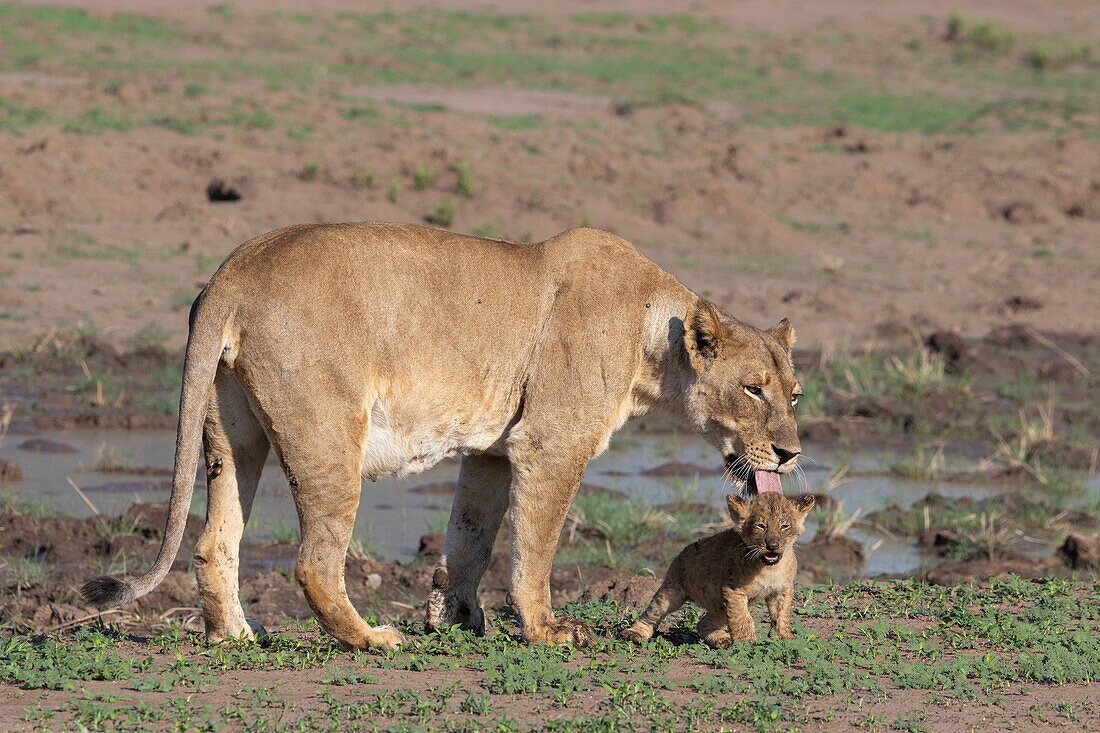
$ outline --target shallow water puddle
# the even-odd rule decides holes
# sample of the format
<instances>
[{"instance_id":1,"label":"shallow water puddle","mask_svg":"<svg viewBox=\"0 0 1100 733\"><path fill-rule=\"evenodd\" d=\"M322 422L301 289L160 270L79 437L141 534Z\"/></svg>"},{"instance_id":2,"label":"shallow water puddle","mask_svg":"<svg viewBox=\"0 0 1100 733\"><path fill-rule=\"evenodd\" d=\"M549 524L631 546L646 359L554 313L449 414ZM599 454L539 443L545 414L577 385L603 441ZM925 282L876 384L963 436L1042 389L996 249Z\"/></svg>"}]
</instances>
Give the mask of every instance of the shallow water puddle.
<instances>
[{"instance_id":1,"label":"shallow water puddle","mask_svg":"<svg viewBox=\"0 0 1100 733\"><path fill-rule=\"evenodd\" d=\"M175 438L172 432L100 431L59 431L27 436L9 435L0 456L20 465L25 480L0 485L0 490L19 501L34 504L46 503L54 513L82 517L93 511L68 482L70 478L102 514L118 515L135 501L156 502L168 499ZM591 462L584 478L586 484L616 490L653 504L683 501L714 505L716 518L725 512L722 497L731 489L721 476L721 459L713 448L693 436L679 433L656 433L634 430L616 436L609 450ZM458 461L447 461L426 472L401 479L387 478L364 482L355 533L370 550L388 559L409 559L416 553L422 533L444 531L451 504L451 490L458 474ZM806 446L805 478L784 477L786 491L818 490L832 466L849 464L852 471L830 492L846 517L859 510L863 516L892 502L906 508L933 491L947 497L983 498L1000 492L995 486L901 479L886 472L894 457L880 453L850 458L821 447ZM297 539L297 518L284 476L272 457L263 474L245 537L256 541ZM847 534L864 545L866 574L909 572L918 568L922 559L913 544L856 526ZM34 452L19 448L29 437L59 442L77 449L73 452ZM203 478L199 474L191 511L203 514L206 500ZM809 524L804 540L812 538L815 527ZM113 472L104 469L111 464L127 470Z\"/></svg>"}]
</instances>

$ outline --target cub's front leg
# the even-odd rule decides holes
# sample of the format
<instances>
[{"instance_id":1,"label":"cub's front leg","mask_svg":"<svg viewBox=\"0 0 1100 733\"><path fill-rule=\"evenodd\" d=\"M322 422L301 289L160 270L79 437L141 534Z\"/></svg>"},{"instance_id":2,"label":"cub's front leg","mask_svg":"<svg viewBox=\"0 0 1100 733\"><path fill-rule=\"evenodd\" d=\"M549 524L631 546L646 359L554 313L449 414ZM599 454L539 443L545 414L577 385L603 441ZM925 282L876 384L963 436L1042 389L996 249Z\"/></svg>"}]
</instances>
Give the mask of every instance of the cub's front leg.
<instances>
[{"instance_id":1,"label":"cub's front leg","mask_svg":"<svg viewBox=\"0 0 1100 733\"><path fill-rule=\"evenodd\" d=\"M724 588L723 593L723 598L725 614L729 628L731 640L757 641L757 634L754 622L749 612L747 595L742 591L729 588Z\"/></svg>"},{"instance_id":2,"label":"cub's front leg","mask_svg":"<svg viewBox=\"0 0 1100 733\"><path fill-rule=\"evenodd\" d=\"M772 595L767 597L766 602L775 634L778 639L788 639L793 637L790 628L790 617L793 600L793 584Z\"/></svg>"}]
</instances>

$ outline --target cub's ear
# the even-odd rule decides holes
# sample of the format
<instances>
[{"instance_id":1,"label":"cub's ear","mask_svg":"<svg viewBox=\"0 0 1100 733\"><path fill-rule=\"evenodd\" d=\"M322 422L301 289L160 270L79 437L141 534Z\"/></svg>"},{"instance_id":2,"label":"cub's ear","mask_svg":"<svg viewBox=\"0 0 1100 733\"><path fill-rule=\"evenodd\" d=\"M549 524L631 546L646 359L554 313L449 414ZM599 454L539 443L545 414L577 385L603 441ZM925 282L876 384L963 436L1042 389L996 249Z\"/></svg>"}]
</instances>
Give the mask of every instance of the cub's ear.
<instances>
[{"instance_id":1,"label":"cub's ear","mask_svg":"<svg viewBox=\"0 0 1100 733\"><path fill-rule=\"evenodd\" d=\"M803 494L791 497L791 501L804 518L814 506L816 501L814 495L810 494Z\"/></svg>"},{"instance_id":2,"label":"cub's ear","mask_svg":"<svg viewBox=\"0 0 1100 733\"><path fill-rule=\"evenodd\" d=\"M749 514L751 507L751 502L731 495L726 495L726 499L728 510L732 520L736 523L740 524Z\"/></svg>"},{"instance_id":3,"label":"cub's ear","mask_svg":"<svg viewBox=\"0 0 1100 733\"><path fill-rule=\"evenodd\" d=\"M766 331L774 337L785 350L790 352L796 341L796 336L794 328L788 319L784 318L775 326Z\"/></svg>"},{"instance_id":4,"label":"cub's ear","mask_svg":"<svg viewBox=\"0 0 1100 733\"><path fill-rule=\"evenodd\" d=\"M717 310L710 302L700 298L697 302L693 311L688 317L684 337L689 357L694 365L698 359L709 361L717 356L725 334L725 327L722 323Z\"/></svg>"}]
</instances>

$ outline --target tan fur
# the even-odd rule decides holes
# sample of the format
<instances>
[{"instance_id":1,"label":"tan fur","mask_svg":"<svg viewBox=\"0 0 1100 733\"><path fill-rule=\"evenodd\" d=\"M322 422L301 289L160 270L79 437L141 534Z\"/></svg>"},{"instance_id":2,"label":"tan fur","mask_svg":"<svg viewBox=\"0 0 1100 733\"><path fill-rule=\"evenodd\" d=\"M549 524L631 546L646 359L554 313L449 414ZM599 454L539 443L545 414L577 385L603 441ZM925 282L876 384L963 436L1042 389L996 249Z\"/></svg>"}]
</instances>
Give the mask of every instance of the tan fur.
<instances>
[{"instance_id":1,"label":"tan fur","mask_svg":"<svg viewBox=\"0 0 1100 733\"><path fill-rule=\"evenodd\" d=\"M360 497L361 478L417 472L451 455L463 458L447 535L428 602L427 625L436 629L458 623L482 633L485 627L476 592L504 513L510 510L513 560L511 595L527 640L584 643L591 634L583 624L553 617L548 576L562 525L588 461L605 448L612 433L632 416L661 409L704 434L733 466L789 471L799 448L791 396L798 390L788 348L794 333L760 331L722 314L615 235L592 229L573 230L533 245L468 237L425 227L382 224L326 224L289 227L242 244L222 265L193 307L178 438L176 479L165 543L152 571L131 582L100 578L85 586L86 597L98 603L124 602L147 592L163 578L180 543L201 424L211 492L206 527L198 544L196 567L208 639L252 635L237 598L238 547L267 451L274 448L290 484L300 519L302 539L295 576L322 627L349 646L394 645L402 640L395 630L369 628L347 600L343 567ZM747 395L744 380L761 383L760 396Z\"/></svg>"},{"instance_id":2,"label":"tan fur","mask_svg":"<svg viewBox=\"0 0 1100 733\"><path fill-rule=\"evenodd\" d=\"M639 619L622 633L622 638L635 641L650 639L663 619L690 600L706 612L696 629L704 641L713 646L725 647L737 640L757 640L756 628L748 609L752 602L765 600L777 639L791 638L790 616L797 565L793 544L804 531L803 520L815 501L811 494L791 498L769 492L750 502L728 495L727 502L735 527L691 544L674 559L662 584ZM764 554L772 551L782 553L775 565L767 565L761 559Z\"/></svg>"}]
</instances>

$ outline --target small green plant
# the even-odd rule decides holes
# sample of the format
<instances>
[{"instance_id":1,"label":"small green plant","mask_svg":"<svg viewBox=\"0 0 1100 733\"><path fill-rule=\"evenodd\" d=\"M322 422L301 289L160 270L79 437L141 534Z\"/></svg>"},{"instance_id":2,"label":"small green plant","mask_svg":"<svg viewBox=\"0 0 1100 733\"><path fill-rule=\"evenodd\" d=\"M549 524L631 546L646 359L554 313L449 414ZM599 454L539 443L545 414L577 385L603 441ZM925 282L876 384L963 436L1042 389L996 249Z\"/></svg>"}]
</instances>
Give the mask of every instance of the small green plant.
<instances>
[{"instance_id":1,"label":"small green plant","mask_svg":"<svg viewBox=\"0 0 1100 733\"><path fill-rule=\"evenodd\" d=\"M451 198L437 206L426 218L429 223L445 228L450 226L453 222L458 210L457 200Z\"/></svg>"},{"instance_id":2,"label":"small green plant","mask_svg":"<svg viewBox=\"0 0 1100 733\"><path fill-rule=\"evenodd\" d=\"M491 713L494 707L491 701L491 696L488 692L478 693L471 691L467 695L462 701L459 706L461 711L475 715L485 715Z\"/></svg>"},{"instance_id":3,"label":"small green plant","mask_svg":"<svg viewBox=\"0 0 1100 733\"><path fill-rule=\"evenodd\" d=\"M984 50L994 52L1003 52L1009 50L1015 41L1015 33L1008 29L1003 28L993 21L989 20L981 20L975 22L971 27L967 35L967 39L970 44Z\"/></svg>"},{"instance_id":4,"label":"small green plant","mask_svg":"<svg viewBox=\"0 0 1100 733\"><path fill-rule=\"evenodd\" d=\"M298 526L294 524L287 525L280 520L271 533L272 541L276 544L296 544L300 538L300 530Z\"/></svg>"},{"instance_id":5,"label":"small green plant","mask_svg":"<svg viewBox=\"0 0 1100 733\"><path fill-rule=\"evenodd\" d=\"M48 568L43 564L42 559L36 554L29 557L10 555L0 558L0 571L6 574L14 586L16 599L21 598L22 591L31 589L43 583L50 574Z\"/></svg>"},{"instance_id":6,"label":"small green plant","mask_svg":"<svg viewBox=\"0 0 1100 733\"><path fill-rule=\"evenodd\" d=\"M194 289L184 288L178 288L172 292L170 300L170 308L174 311L179 311L190 307L195 299L196 295Z\"/></svg>"},{"instance_id":7,"label":"small green plant","mask_svg":"<svg viewBox=\"0 0 1100 733\"><path fill-rule=\"evenodd\" d=\"M168 338L168 333L158 322L151 321L136 333L132 340L134 347L139 349L162 346Z\"/></svg>"},{"instance_id":8,"label":"small green plant","mask_svg":"<svg viewBox=\"0 0 1100 733\"><path fill-rule=\"evenodd\" d=\"M458 177L455 191L460 195L468 197L473 197L476 191L476 186L473 179L473 164L465 161L458 161L452 167Z\"/></svg>"},{"instance_id":9,"label":"small green plant","mask_svg":"<svg viewBox=\"0 0 1100 733\"><path fill-rule=\"evenodd\" d=\"M1024 63L1040 72L1063 68L1076 63L1084 63L1090 59L1092 50L1088 43L1074 43L1066 42L1058 43L1053 40L1048 39L1037 42L1030 47L1023 57Z\"/></svg>"},{"instance_id":10,"label":"small green plant","mask_svg":"<svg viewBox=\"0 0 1100 733\"><path fill-rule=\"evenodd\" d=\"M286 130L287 136L292 139L303 140L307 139L312 135L314 128L313 124L303 123L292 123L287 125Z\"/></svg>"},{"instance_id":11,"label":"small green plant","mask_svg":"<svg viewBox=\"0 0 1100 733\"><path fill-rule=\"evenodd\" d=\"M493 221L485 222L475 227L472 233L476 236L488 238L497 238L500 233L500 226L498 221L494 220Z\"/></svg>"},{"instance_id":12,"label":"small green plant","mask_svg":"<svg viewBox=\"0 0 1100 733\"><path fill-rule=\"evenodd\" d=\"M394 177L391 181L389 189L387 193L387 197L390 202L394 204L397 204L403 188L401 181Z\"/></svg>"},{"instance_id":13,"label":"small green plant","mask_svg":"<svg viewBox=\"0 0 1100 733\"><path fill-rule=\"evenodd\" d=\"M357 188L369 188L374 186L374 176L370 172L364 171L354 171L349 176L349 181L351 185Z\"/></svg>"},{"instance_id":14,"label":"small green plant","mask_svg":"<svg viewBox=\"0 0 1100 733\"><path fill-rule=\"evenodd\" d=\"M304 181L312 181L317 178L322 169L322 163L316 160L306 164L299 172L298 177Z\"/></svg>"},{"instance_id":15,"label":"small green plant","mask_svg":"<svg viewBox=\"0 0 1100 733\"><path fill-rule=\"evenodd\" d=\"M964 30L966 25L966 18L960 11L954 10L949 14L946 25L946 31L945 38L949 41L958 41L962 39Z\"/></svg>"},{"instance_id":16,"label":"small green plant","mask_svg":"<svg viewBox=\"0 0 1100 733\"><path fill-rule=\"evenodd\" d=\"M106 473L121 473L133 468L137 463L133 452L124 450L104 442L97 448L93 463L93 470Z\"/></svg>"},{"instance_id":17,"label":"small green plant","mask_svg":"<svg viewBox=\"0 0 1100 733\"><path fill-rule=\"evenodd\" d=\"M413 185L416 190L423 190L432 186L436 179L436 173L425 167L418 167L415 171L413 177Z\"/></svg>"}]
</instances>

